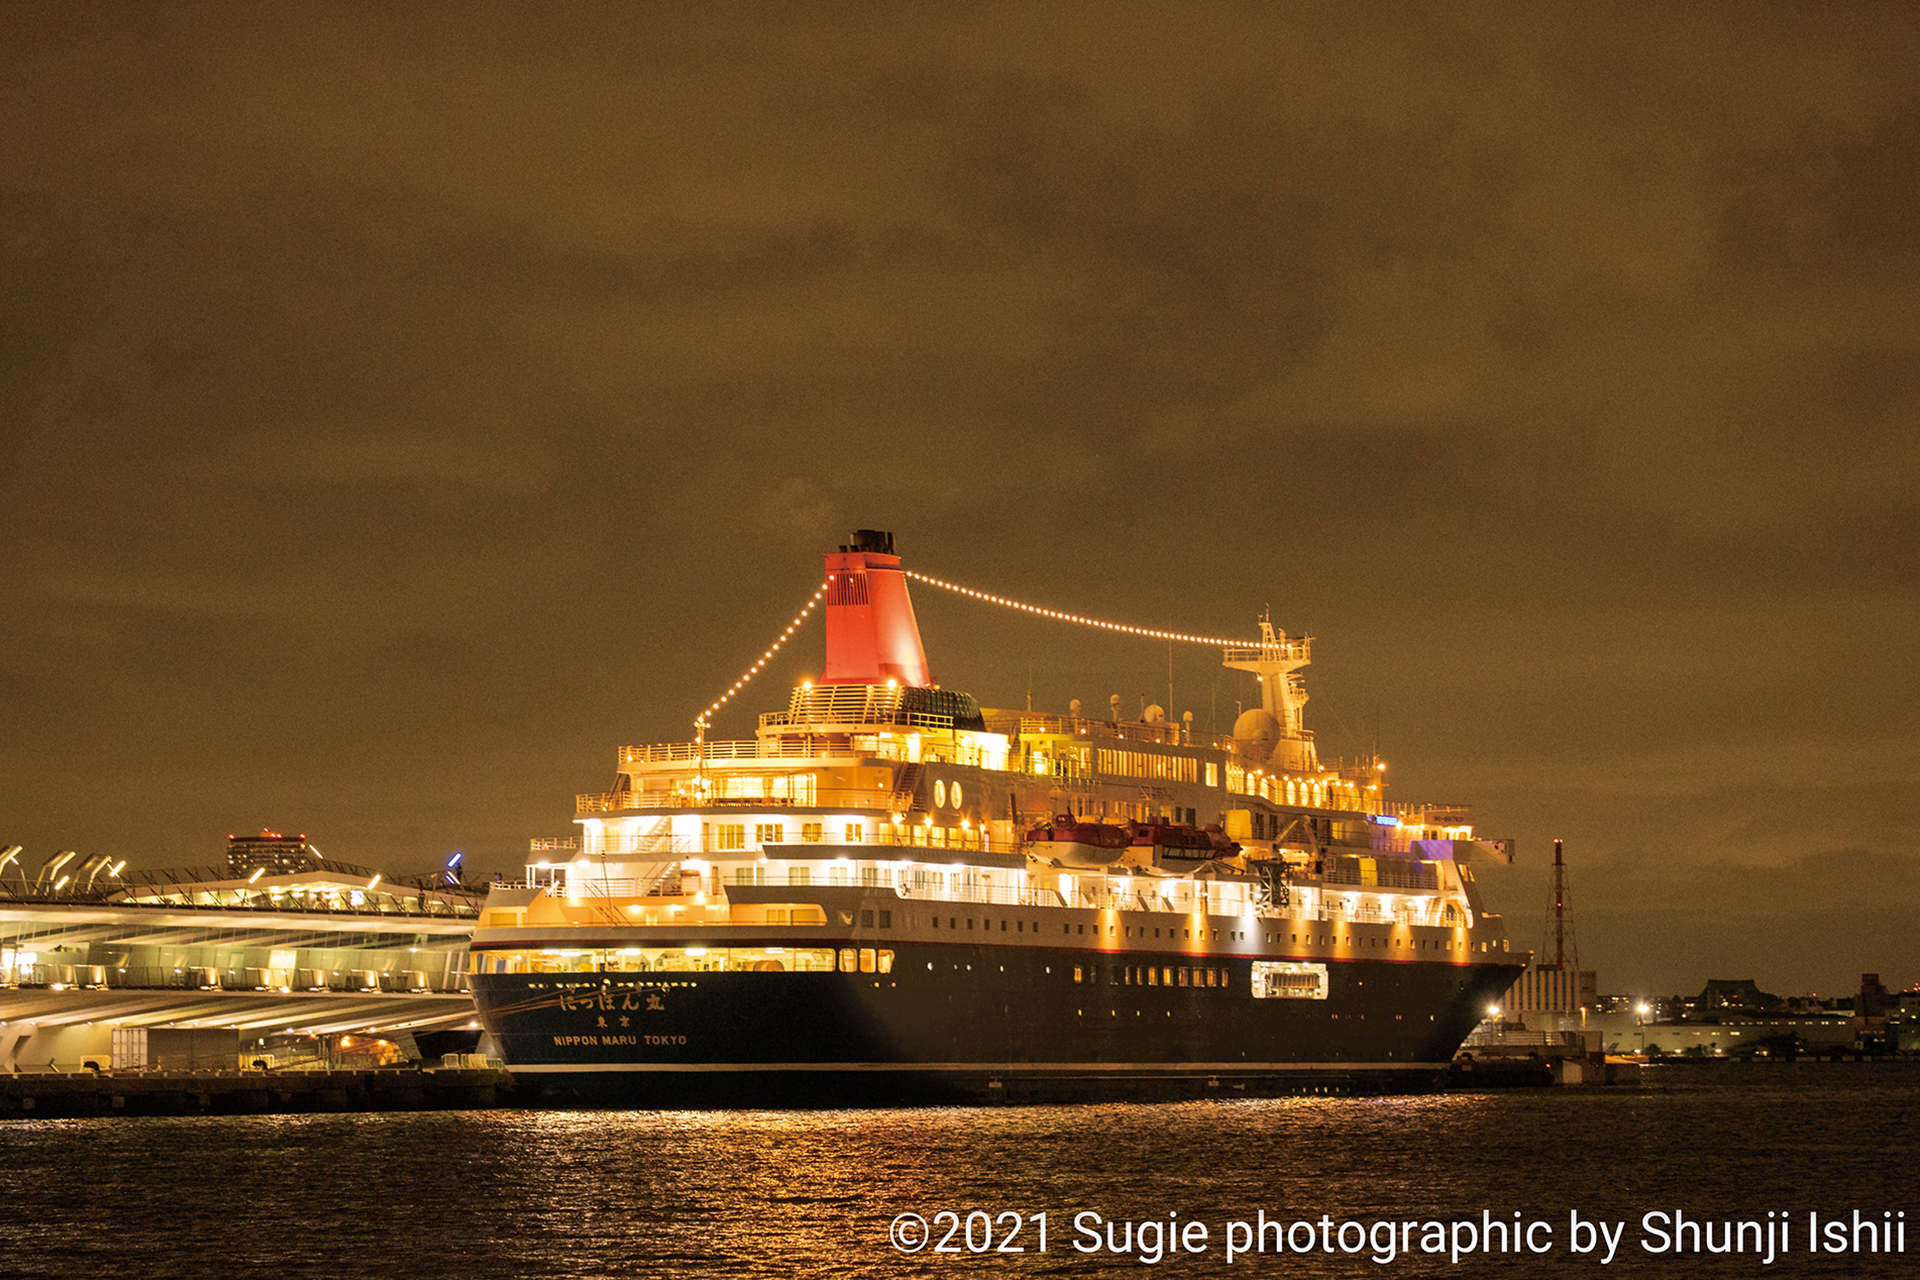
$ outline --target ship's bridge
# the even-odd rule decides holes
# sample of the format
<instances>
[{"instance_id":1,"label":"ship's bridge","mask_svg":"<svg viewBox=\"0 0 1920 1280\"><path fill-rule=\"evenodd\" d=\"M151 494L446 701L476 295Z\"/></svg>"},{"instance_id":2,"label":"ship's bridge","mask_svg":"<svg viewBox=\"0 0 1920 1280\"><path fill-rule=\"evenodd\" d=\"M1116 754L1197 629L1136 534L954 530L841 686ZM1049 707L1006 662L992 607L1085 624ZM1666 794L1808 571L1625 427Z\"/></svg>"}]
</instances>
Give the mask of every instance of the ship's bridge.
<instances>
[{"instance_id":1,"label":"ship's bridge","mask_svg":"<svg viewBox=\"0 0 1920 1280\"><path fill-rule=\"evenodd\" d=\"M950 764L997 772L1009 768L1008 735L990 730L973 697L934 688L914 688L891 681L881 684L801 685L794 690L787 711L763 714L755 740L676 742L620 748L621 785L611 792L579 794L576 810L581 819L620 812L764 803L782 808L899 812L909 807L916 784L915 765Z\"/></svg>"}]
</instances>

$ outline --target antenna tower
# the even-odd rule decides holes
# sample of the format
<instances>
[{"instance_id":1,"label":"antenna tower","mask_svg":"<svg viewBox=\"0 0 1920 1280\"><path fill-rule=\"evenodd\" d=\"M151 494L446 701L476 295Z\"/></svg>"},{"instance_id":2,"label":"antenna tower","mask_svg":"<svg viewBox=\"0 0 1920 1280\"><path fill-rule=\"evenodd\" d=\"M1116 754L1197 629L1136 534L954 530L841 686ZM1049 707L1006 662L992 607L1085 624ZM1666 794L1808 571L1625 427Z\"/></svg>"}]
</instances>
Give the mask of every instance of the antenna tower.
<instances>
[{"instance_id":1,"label":"antenna tower","mask_svg":"<svg viewBox=\"0 0 1920 1280\"><path fill-rule=\"evenodd\" d=\"M1567 896L1563 855L1563 842L1556 838L1554 846L1551 917L1555 957L1553 967L1556 971L1563 972L1568 968L1567 957ZM1577 939L1574 946L1574 966L1578 964Z\"/></svg>"}]
</instances>

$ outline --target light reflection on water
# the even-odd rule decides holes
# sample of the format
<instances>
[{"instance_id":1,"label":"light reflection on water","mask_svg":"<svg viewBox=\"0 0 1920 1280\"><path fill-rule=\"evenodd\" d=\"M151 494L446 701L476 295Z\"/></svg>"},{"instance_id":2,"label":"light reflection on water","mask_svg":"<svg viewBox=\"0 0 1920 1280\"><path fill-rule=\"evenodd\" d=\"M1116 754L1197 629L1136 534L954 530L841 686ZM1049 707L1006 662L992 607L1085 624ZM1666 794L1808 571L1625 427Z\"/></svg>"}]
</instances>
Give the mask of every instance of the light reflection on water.
<instances>
[{"instance_id":1,"label":"light reflection on water","mask_svg":"<svg viewBox=\"0 0 1920 1280\"><path fill-rule=\"evenodd\" d=\"M1911 1066L1668 1069L1643 1087L1380 1099L1308 1098L1236 1103L826 1112L490 1112L25 1121L0 1125L0 1271L17 1276L148 1275L638 1276L979 1275L1431 1274L1431 1259L1402 1257L1389 1267L1342 1253L1241 1260L1229 1271L1220 1250L1224 1222L1241 1218L1422 1219L1513 1215L1565 1223L1569 1211L1631 1221L1653 1208L1708 1218L1905 1209L1920 1255L1920 1201L1911 1184L1920 1160L1920 1071ZM904 1257L886 1244L894 1214L945 1210L1050 1214L1048 1254ZM1075 1254L1072 1215L1086 1209L1118 1221L1201 1221L1210 1225L1210 1252L1155 1263ZM1462 1267L1523 1266L1525 1274L1591 1273L1598 1263L1559 1251L1542 1259L1472 1259ZM1814 1259L1802 1253L1771 1268L1780 1275L1865 1274L1860 1259ZM1758 1258L1667 1261L1683 1273L1752 1274ZM1645 1254L1615 1262L1645 1268Z\"/></svg>"}]
</instances>

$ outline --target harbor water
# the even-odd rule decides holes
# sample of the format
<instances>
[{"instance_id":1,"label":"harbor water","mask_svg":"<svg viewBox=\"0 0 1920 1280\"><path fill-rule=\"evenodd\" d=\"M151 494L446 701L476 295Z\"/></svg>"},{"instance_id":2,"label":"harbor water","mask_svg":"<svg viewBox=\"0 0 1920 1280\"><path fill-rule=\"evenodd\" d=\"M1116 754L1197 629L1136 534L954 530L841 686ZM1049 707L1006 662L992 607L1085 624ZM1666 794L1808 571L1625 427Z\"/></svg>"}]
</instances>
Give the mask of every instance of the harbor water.
<instances>
[{"instance_id":1,"label":"harbor water","mask_svg":"<svg viewBox=\"0 0 1920 1280\"><path fill-rule=\"evenodd\" d=\"M1920 1275L1920 1064L1709 1065L1650 1068L1637 1088L1567 1088L1374 1099L1310 1098L1230 1103L799 1112L458 1111L262 1116L117 1117L0 1122L0 1257L9 1276L406 1276L410 1277L1396 1275Z\"/></svg>"}]
</instances>

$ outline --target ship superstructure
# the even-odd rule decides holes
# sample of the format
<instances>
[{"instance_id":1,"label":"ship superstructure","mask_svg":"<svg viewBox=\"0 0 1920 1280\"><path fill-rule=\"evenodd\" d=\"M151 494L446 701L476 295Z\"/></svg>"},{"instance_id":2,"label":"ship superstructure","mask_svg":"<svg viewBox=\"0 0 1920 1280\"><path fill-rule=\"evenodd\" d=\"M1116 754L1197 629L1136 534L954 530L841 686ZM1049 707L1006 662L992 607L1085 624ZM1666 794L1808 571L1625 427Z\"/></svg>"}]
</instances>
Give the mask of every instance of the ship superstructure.
<instances>
[{"instance_id":1,"label":"ship superstructure","mask_svg":"<svg viewBox=\"0 0 1920 1280\"><path fill-rule=\"evenodd\" d=\"M516 1073L582 1096L651 1103L1189 1096L1430 1088L1469 1030L1525 963L1477 898L1472 864L1509 858L1504 843L1474 839L1465 809L1388 803L1379 761L1322 762L1301 715L1310 642L1262 625L1258 644L1226 648L1225 664L1259 674L1264 698L1225 735L1203 734L1149 706L1137 721L1097 717L994 710L933 684L900 561L887 534L863 530L825 561L826 667L742 741L694 741L621 748L615 788L576 798L577 836L537 842L523 883L493 889L473 940L471 984L486 1028Z\"/></svg>"}]
</instances>

